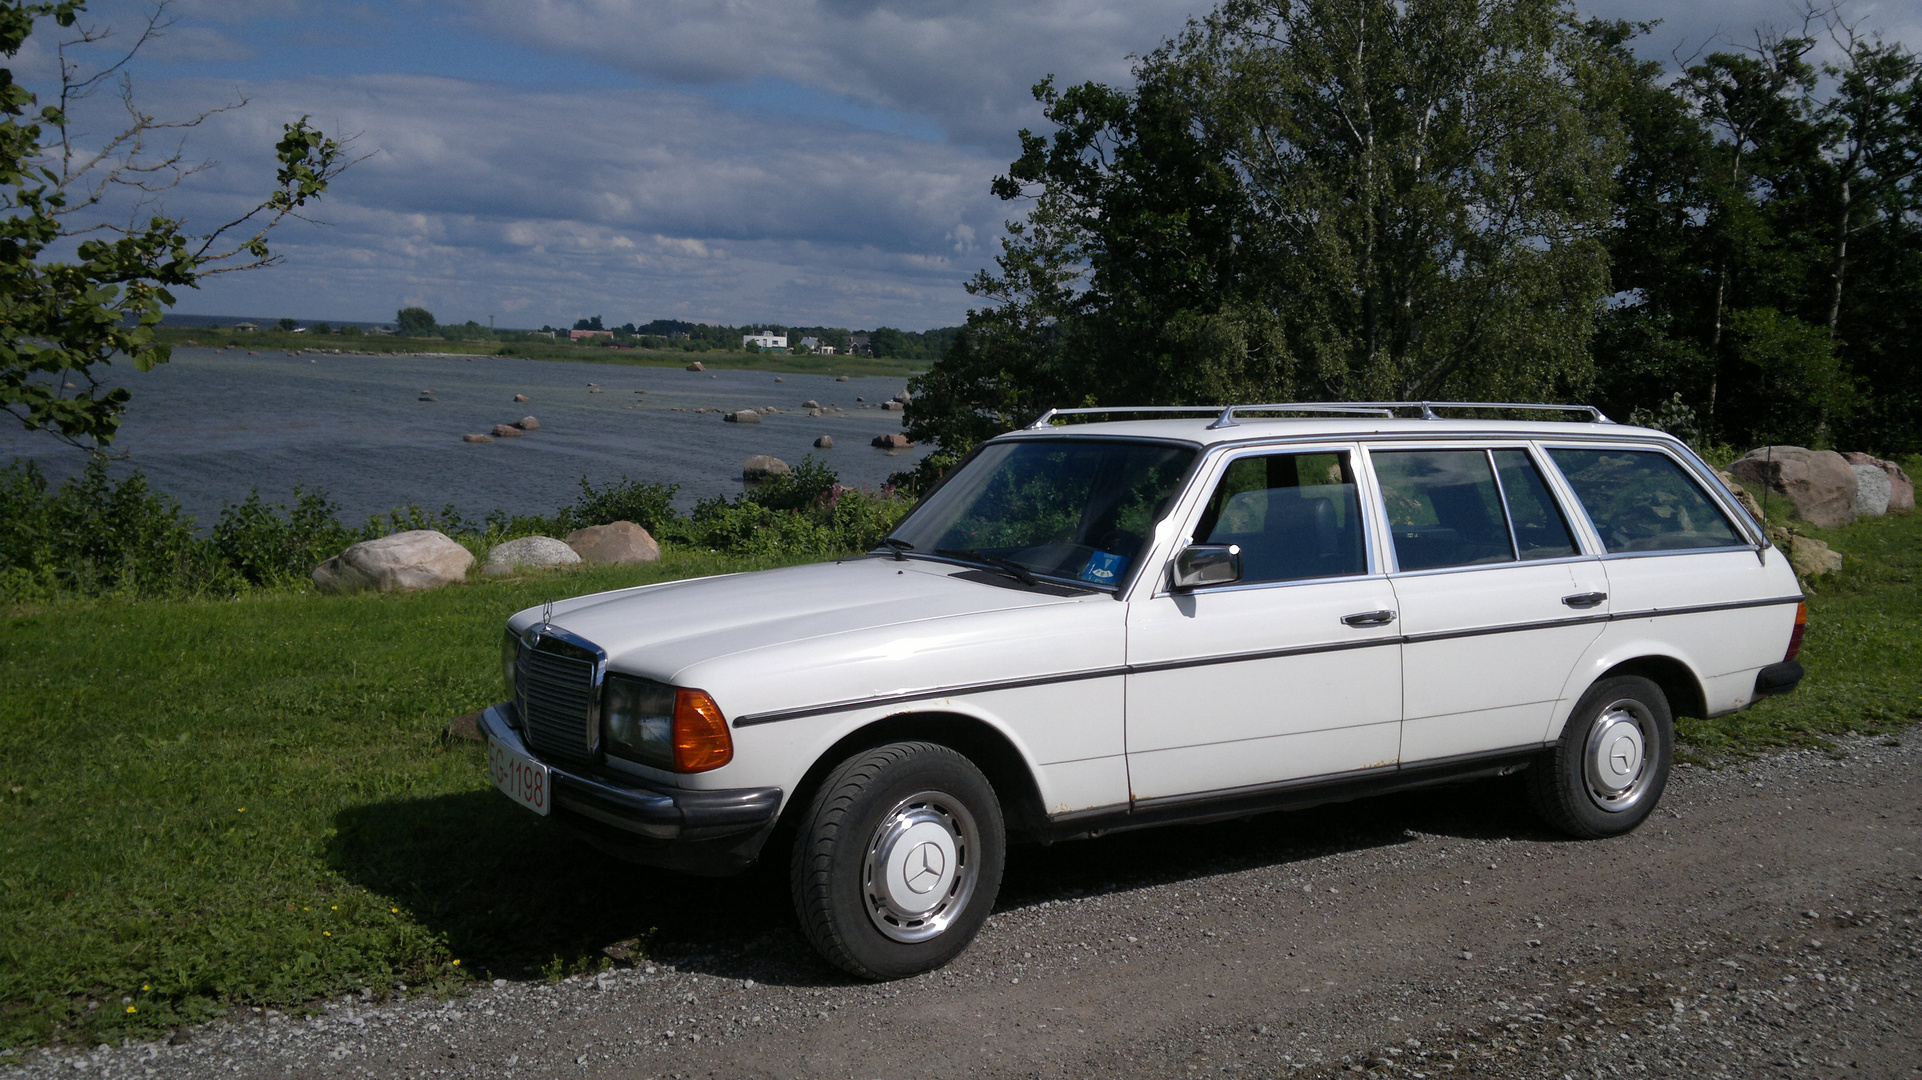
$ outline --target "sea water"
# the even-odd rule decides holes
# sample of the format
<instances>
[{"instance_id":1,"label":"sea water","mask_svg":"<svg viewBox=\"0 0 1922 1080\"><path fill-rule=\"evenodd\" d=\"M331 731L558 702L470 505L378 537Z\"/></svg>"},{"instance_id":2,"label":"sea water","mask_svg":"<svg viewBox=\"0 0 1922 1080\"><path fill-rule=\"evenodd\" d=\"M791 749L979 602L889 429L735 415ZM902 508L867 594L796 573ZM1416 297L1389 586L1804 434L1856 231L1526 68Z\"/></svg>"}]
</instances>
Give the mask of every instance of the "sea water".
<instances>
[{"instance_id":1,"label":"sea water","mask_svg":"<svg viewBox=\"0 0 1922 1080\"><path fill-rule=\"evenodd\" d=\"M879 488L891 473L913 467L923 448L886 452L870 445L876 435L901 431L901 414L878 405L906 388L903 378L786 374L757 371L710 371L483 356L345 355L180 347L170 362L143 374L120 362L106 370L133 394L112 451L116 474L136 469L207 529L223 509L256 491L269 503L291 503L295 488L326 494L347 524L409 504L436 511L450 504L471 519L498 509L513 514L546 514L576 501L582 478L596 486L627 480L679 484L676 505L685 510L700 498L741 493L743 462L764 453L796 465L809 453L833 468L843 484ZM80 470L85 455L48 435L0 428L0 458L29 457L55 482ZM530 416L540 421L538 430L480 445L461 439ZM775 406L759 425L723 422L726 411ZM810 418L802 403L811 399L846 411ZM834 438L831 451L812 447L822 434Z\"/></svg>"}]
</instances>

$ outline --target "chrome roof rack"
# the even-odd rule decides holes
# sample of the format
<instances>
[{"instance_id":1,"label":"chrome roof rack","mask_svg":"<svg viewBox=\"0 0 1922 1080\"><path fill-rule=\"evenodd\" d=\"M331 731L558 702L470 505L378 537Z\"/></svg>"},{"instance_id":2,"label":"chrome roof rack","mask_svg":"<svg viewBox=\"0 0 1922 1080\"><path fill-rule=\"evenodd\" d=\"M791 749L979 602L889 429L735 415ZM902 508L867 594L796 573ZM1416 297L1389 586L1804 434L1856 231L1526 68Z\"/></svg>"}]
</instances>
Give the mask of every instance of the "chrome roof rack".
<instances>
[{"instance_id":1,"label":"chrome roof rack","mask_svg":"<svg viewBox=\"0 0 1922 1080\"><path fill-rule=\"evenodd\" d=\"M1059 416L1122 413L1190 413L1217 414L1209 430L1238 426L1237 413L1293 412L1367 416L1393 418L1398 410L1419 409L1422 420L1440 420L1437 409L1473 409L1576 412L1588 414L1590 422L1607 424L1614 422L1593 405L1531 403L1422 401L1347 402L1302 402L1200 406L1088 407L1046 410L1026 430L1044 429Z\"/></svg>"}]
</instances>

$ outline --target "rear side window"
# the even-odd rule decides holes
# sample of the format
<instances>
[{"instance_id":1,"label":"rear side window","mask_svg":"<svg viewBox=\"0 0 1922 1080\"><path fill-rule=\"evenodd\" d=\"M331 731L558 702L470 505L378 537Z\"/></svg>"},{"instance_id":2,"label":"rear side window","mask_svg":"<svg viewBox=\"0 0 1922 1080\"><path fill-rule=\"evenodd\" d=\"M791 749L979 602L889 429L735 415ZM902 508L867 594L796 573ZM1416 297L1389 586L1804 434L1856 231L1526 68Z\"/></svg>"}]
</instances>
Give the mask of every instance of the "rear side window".
<instances>
[{"instance_id":1,"label":"rear side window","mask_svg":"<svg viewBox=\"0 0 1922 1080\"><path fill-rule=\"evenodd\" d=\"M1242 583L1256 583L1366 574L1364 532L1350 455L1344 451L1243 457L1230 463L1207 504L1193 536L1197 543L1239 545L1242 552Z\"/></svg>"},{"instance_id":2,"label":"rear side window","mask_svg":"<svg viewBox=\"0 0 1922 1080\"><path fill-rule=\"evenodd\" d=\"M1371 457L1379 480L1400 570L1412 570L1513 561L1515 552L1489 452L1478 450L1371 451Z\"/></svg>"},{"instance_id":3,"label":"rear side window","mask_svg":"<svg viewBox=\"0 0 1922 1080\"><path fill-rule=\"evenodd\" d=\"M1520 449L1499 449L1492 452L1510 514L1519 556L1523 560L1532 560L1569 557L1578 554L1573 536L1558 504L1528 453Z\"/></svg>"},{"instance_id":4,"label":"rear side window","mask_svg":"<svg viewBox=\"0 0 1922 1080\"><path fill-rule=\"evenodd\" d=\"M1729 520L1674 460L1661 452L1607 449L1553 448L1548 453L1568 481L1610 553L1685 550L1746 546L1747 542Z\"/></svg>"}]
</instances>

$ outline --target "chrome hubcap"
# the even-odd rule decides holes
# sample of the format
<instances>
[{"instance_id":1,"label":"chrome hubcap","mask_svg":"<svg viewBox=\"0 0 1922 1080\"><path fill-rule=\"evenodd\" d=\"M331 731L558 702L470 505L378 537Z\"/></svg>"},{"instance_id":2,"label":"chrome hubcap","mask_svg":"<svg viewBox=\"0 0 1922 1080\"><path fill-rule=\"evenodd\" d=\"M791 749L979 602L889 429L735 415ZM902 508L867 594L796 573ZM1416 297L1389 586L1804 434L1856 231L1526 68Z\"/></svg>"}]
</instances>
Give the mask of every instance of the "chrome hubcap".
<instances>
[{"instance_id":1,"label":"chrome hubcap","mask_svg":"<svg viewBox=\"0 0 1922 1080\"><path fill-rule=\"evenodd\" d=\"M1654 718L1640 701L1622 698L1604 708L1591 727L1585 746L1585 775L1591 798L1598 807L1613 812L1624 811L1636 805L1647 791L1650 775L1648 747L1654 732Z\"/></svg>"},{"instance_id":2,"label":"chrome hubcap","mask_svg":"<svg viewBox=\"0 0 1922 1080\"><path fill-rule=\"evenodd\" d=\"M883 934L894 940L909 943L928 940L944 931L964 908L974 888L976 871L972 846L977 834L974 820L965 807L941 792L921 792L899 802L883 819L870 839L865 863L864 890L869 917Z\"/></svg>"}]
</instances>

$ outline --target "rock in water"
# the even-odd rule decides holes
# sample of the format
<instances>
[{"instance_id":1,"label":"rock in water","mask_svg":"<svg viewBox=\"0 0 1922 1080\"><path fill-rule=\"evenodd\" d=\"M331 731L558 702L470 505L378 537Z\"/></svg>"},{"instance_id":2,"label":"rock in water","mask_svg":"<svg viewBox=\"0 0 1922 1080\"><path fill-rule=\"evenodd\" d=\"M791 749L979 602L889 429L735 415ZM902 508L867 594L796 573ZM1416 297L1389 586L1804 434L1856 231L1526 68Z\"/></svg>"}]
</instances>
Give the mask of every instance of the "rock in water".
<instances>
[{"instance_id":1,"label":"rock in water","mask_svg":"<svg viewBox=\"0 0 1922 1080\"><path fill-rule=\"evenodd\" d=\"M687 365L686 370L696 372L706 371L703 363L697 361Z\"/></svg>"},{"instance_id":2,"label":"rock in water","mask_svg":"<svg viewBox=\"0 0 1922 1080\"><path fill-rule=\"evenodd\" d=\"M531 416L526 416L513 425L525 431L539 430L540 424L538 420Z\"/></svg>"},{"instance_id":3,"label":"rock in water","mask_svg":"<svg viewBox=\"0 0 1922 1080\"><path fill-rule=\"evenodd\" d=\"M498 438L518 438L523 436L523 432L517 427L507 424L497 424L491 430L491 436Z\"/></svg>"},{"instance_id":4,"label":"rock in water","mask_svg":"<svg viewBox=\"0 0 1922 1080\"><path fill-rule=\"evenodd\" d=\"M743 467L743 479L751 483L758 482L777 475L791 475L791 468L786 462L768 455L754 455L746 460Z\"/></svg>"},{"instance_id":5,"label":"rock in water","mask_svg":"<svg viewBox=\"0 0 1922 1080\"><path fill-rule=\"evenodd\" d=\"M833 440L831 436L823 435L815 440L813 445L817 448L826 449L832 449L834 445Z\"/></svg>"},{"instance_id":6,"label":"rock in water","mask_svg":"<svg viewBox=\"0 0 1922 1080\"><path fill-rule=\"evenodd\" d=\"M586 563L598 565L623 565L657 561L661 558L660 546L644 528L631 521L618 521L607 524L589 527L571 532L565 541Z\"/></svg>"},{"instance_id":7,"label":"rock in water","mask_svg":"<svg viewBox=\"0 0 1922 1080\"><path fill-rule=\"evenodd\" d=\"M850 377L844 375L836 378L836 382L850 382Z\"/></svg>"},{"instance_id":8,"label":"rock in water","mask_svg":"<svg viewBox=\"0 0 1922 1080\"><path fill-rule=\"evenodd\" d=\"M464 434L462 438L464 442L473 443L490 443L494 440L491 436L483 434Z\"/></svg>"},{"instance_id":9,"label":"rock in water","mask_svg":"<svg viewBox=\"0 0 1922 1080\"><path fill-rule=\"evenodd\" d=\"M821 407L818 401L810 398L802 403L802 408L809 409L819 409Z\"/></svg>"},{"instance_id":10,"label":"rock in water","mask_svg":"<svg viewBox=\"0 0 1922 1080\"><path fill-rule=\"evenodd\" d=\"M512 400L516 403L525 403L531 400L526 394L516 394Z\"/></svg>"},{"instance_id":11,"label":"rock in water","mask_svg":"<svg viewBox=\"0 0 1922 1080\"><path fill-rule=\"evenodd\" d=\"M472 553L443 533L431 530L411 530L355 544L317 566L311 576L316 588L326 593L347 593L371 589L381 592L434 589L463 579L474 561Z\"/></svg>"},{"instance_id":12,"label":"rock in water","mask_svg":"<svg viewBox=\"0 0 1922 1080\"><path fill-rule=\"evenodd\" d=\"M872 441L872 445L878 448L889 449L898 449L910 447L913 445L906 435L898 433L877 435Z\"/></svg>"},{"instance_id":13,"label":"rock in water","mask_svg":"<svg viewBox=\"0 0 1922 1080\"><path fill-rule=\"evenodd\" d=\"M1793 515L1820 528L1839 528L1854 521L1856 477L1848 462L1834 451L1816 451L1794 446L1775 446L1753 449L1731 464L1729 471L1744 480L1764 486L1770 491L1790 499Z\"/></svg>"},{"instance_id":14,"label":"rock in water","mask_svg":"<svg viewBox=\"0 0 1922 1080\"><path fill-rule=\"evenodd\" d=\"M724 416L724 420L737 423L758 424L762 422L761 414L754 410L742 410L728 413Z\"/></svg>"},{"instance_id":15,"label":"rock in water","mask_svg":"<svg viewBox=\"0 0 1922 1080\"><path fill-rule=\"evenodd\" d=\"M545 536L527 536L501 544L490 550L482 567L482 573L488 576L501 576L525 569L544 569L582 563L582 557L561 540Z\"/></svg>"}]
</instances>

